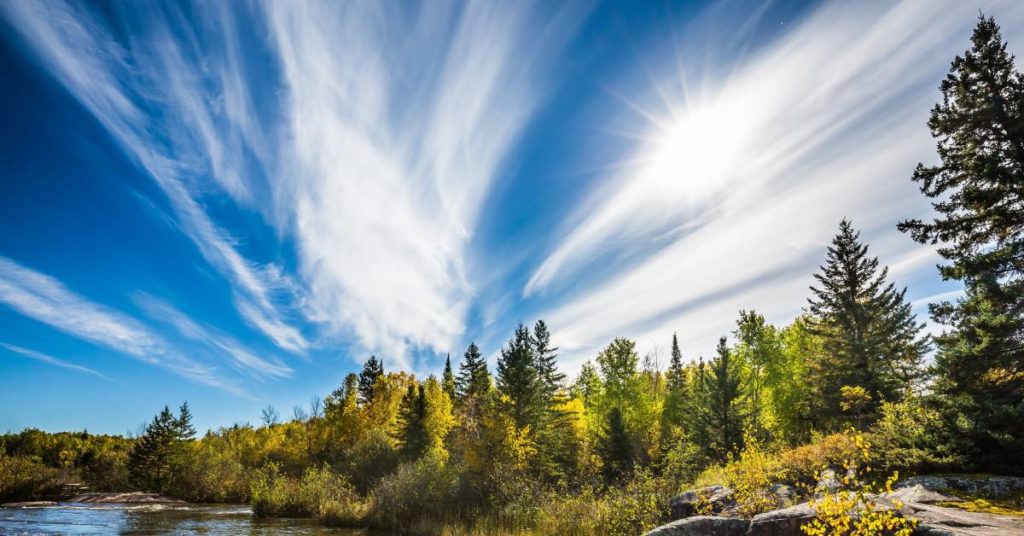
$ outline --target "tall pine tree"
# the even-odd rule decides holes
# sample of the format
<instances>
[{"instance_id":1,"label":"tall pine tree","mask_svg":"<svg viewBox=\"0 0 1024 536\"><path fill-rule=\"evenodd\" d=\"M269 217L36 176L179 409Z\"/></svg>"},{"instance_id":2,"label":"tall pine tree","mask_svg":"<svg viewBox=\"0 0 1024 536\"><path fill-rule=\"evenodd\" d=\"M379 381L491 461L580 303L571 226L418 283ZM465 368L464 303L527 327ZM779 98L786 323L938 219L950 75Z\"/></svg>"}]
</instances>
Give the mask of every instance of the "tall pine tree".
<instances>
[{"instance_id":1,"label":"tall pine tree","mask_svg":"<svg viewBox=\"0 0 1024 536\"><path fill-rule=\"evenodd\" d=\"M401 453L406 459L414 460L423 455L428 445L428 438L425 425L426 413L426 397L424 388L422 384L410 384L400 403L398 417L399 426L398 433L398 439Z\"/></svg>"},{"instance_id":2,"label":"tall pine tree","mask_svg":"<svg viewBox=\"0 0 1024 536\"><path fill-rule=\"evenodd\" d=\"M744 411L744 394L741 383L741 371L738 362L733 359L725 337L719 340L716 358L709 363L707 373L703 375L704 382L705 422L709 429L704 432L710 440L708 445L710 454L720 461L724 461L730 455L742 449L747 415Z\"/></svg>"},{"instance_id":3,"label":"tall pine tree","mask_svg":"<svg viewBox=\"0 0 1024 536\"><path fill-rule=\"evenodd\" d=\"M551 346L550 334L544 321L539 319L535 324L533 334L534 352L536 357L538 373L541 382L542 396L546 403L550 404L554 400L556 395L562 388L566 377L564 373L560 372L557 367L557 348Z\"/></svg>"},{"instance_id":4,"label":"tall pine tree","mask_svg":"<svg viewBox=\"0 0 1024 536\"><path fill-rule=\"evenodd\" d=\"M450 352L446 358L445 366L442 377L442 387L445 392L449 396L450 400L454 401L456 396L456 384L450 360Z\"/></svg>"},{"instance_id":5,"label":"tall pine tree","mask_svg":"<svg viewBox=\"0 0 1024 536\"><path fill-rule=\"evenodd\" d=\"M993 18L981 17L974 31L971 48L953 60L951 70L941 84L942 101L933 108L928 125L936 141L940 164L933 166L917 165L913 177L939 214L933 221L909 220L900 223L899 228L924 244L942 244L938 251L947 262L938 268L943 279L963 281L966 296L956 301L930 304L932 318L949 329L936 338L935 389L946 411L945 421L954 427L952 440L983 469L1024 472L1024 241L1024 82Z\"/></svg>"},{"instance_id":6,"label":"tall pine tree","mask_svg":"<svg viewBox=\"0 0 1024 536\"><path fill-rule=\"evenodd\" d=\"M360 373L358 387L360 397L360 401L364 404L368 403L373 399L375 384L378 378L380 378L384 373L382 361L378 361L375 356L371 356L364 365L363 369Z\"/></svg>"},{"instance_id":7,"label":"tall pine tree","mask_svg":"<svg viewBox=\"0 0 1024 536\"><path fill-rule=\"evenodd\" d=\"M859 234L848 220L844 219L828 250L826 263L815 277L820 287L811 286L813 297L808 300L813 321L811 325L812 332L822 340L823 352L812 360L811 373L817 411L815 417L819 425L829 428L839 427L846 422L868 422L875 416L882 401L898 401L920 380L922 359L928 347L928 340L920 335L924 325L917 322L905 297L906 290L897 290L894 284L887 281L887 268L879 268L878 258L868 257L868 246L859 242ZM841 388L862 388L870 398L853 415L844 410Z\"/></svg>"},{"instance_id":8,"label":"tall pine tree","mask_svg":"<svg viewBox=\"0 0 1024 536\"><path fill-rule=\"evenodd\" d=\"M514 335L502 349L497 366L497 387L511 402L510 412L517 426L521 428L529 425L535 432L544 412L543 385L538 369L534 343L530 331L521 323L516 329Z\"/></svg>"},{"instance_id":9,"label":"tall pine tree","mask_svg":"<svg viewBox=\"0 0 1024 536\"><path fill-rule=\"evenodd\" d=\"M462 401L468 398L478 398L487 393L491 387L491 381L486 362L475 343L470 343L464 355L456 382L457 400Z\"/></svg>"}]
</instances>

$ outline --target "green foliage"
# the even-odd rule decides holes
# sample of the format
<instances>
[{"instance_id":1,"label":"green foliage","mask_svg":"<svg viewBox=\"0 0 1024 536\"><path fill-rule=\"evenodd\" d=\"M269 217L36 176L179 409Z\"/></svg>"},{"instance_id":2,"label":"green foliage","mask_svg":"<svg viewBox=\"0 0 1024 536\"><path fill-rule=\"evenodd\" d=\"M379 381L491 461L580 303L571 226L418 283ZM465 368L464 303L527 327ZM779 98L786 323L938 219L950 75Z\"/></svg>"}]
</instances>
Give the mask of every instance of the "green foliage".
<instances>
[{"instance_id":1,"label":"green foliage","mask_svg":"<svg viewBox=\"0 0 1024 536\"><path fill-rule=\"evenodd\" d=\"M927 348L928 340L919 335L925 325L917 322L905 297L906 290L898 291L893 283L887 281L887 268L879 268L878 258L867 257L868 246L859 242L859 234L848 220L842 219L839 231L829 247L826 263L815 277L820 287L811 287L813 297L809 299L810 328L821 340L821 351L811 362L811 381L816 409L813 415L818 425L834 431L850 424L862 425L877 418L878 408L883 400L897 401L921 380L921 361ZM843 409L839 390L845 386L862 389L867 394L867 403L856 407Z\"/></svg>"},{"instance_id":2,"label":"green foliage","mask_svg":"<svg viewBox=\"0 0 1024 536\"><path fill-rule=\"evenodd\" d=\"M176 486L176 480L187 463L188 445L195 433L191 423L191 416L186 403L181 406L178 416L174 416L167 406L160 412L146 428L144 434L137 440L129 454L128 464L133 485L142 490L158 492L171 492Z\"/></svg>"},{"instance_id":3,"label":"green foliage","mask_svg":"<svg viewBox=\"0 0 1024 536\"><path fill-rule=\"evenodd\" d=\"M67 482L66 472L50 467L26 457L20 456L10 456L0 451L0 502L20 500L38 500L59 498L63 487Z\"/></svg>"},{"instance_id":4,"label":"green foliage","mask_svg":"<svg viewBox=\"0 0 1024 536\"><path fill-rule=\"evenodd\" d=\"M509 409L517 427L536 430L545 410L545 404L542 380L539 372L535 344L529 330L521 323L516 329L514 335L502 349L497 365L497 387L509 400Z\"/></svg>"},{"instance_id":5,"label":"green foliage","mask_svg":"<svg viewBox=\"0 0 1024 536\"><path fill-rule=\"evenodd\" d=\"M358 383L359 401L364 404L371 402L374 396L375 388L378 379L384 375L383 365L382 361L378 361L375 356L371 356L366 362L358 378Z\"/></svg>"},{"instance_id":6,"label":"green foliage","mask_svg":"<svg viewBox=\"0 0 1024 536\"><path fill-rule=\"evenodd\" d=\"M460 402L468 398L478 398L484 396L491 388L491 379L487 367L486 362L475 343L470 343L465 353L456 382L457 397Z\"/></svg>"},{"instance_id":7,"label":"green foliage","mask_svg":"<svg viewBox=\"0 0 1024 536\"><path fill-rule=\"evenodd\" d=\"M282 474L278 465L273 462L255 472L251 482L251 500L254 515L258 517L316 517L329 516L334 524L343 524L346 518L356 524L359 520L358 513L360 509L358 498L349 484L339 475L325 468L309 467L299 479Z\"/></svg>"},{"instance_id":8,"label":"green foliage","mask_svg":"<svg viewBox=\"0 0 1024 536\"><path fill-rule=\"evenodd\" d=\"M938 267L942 278L963 281L966 296L956 301L931 304L931 318L950 329L936 338L938 349L935 361L936 384L950 441L980 469L1024 471L1024 341L1024 82L994 20L981 16L973 34L971 48L953 60L949 75L941 82L942 101L933 108L928 125L936 141L940 164L932 166L917 165L913 177L939 214L933 221L907 220L898 226L920 243L942 244L938 251L947 263Z\"/></svg>"}]
</instances>

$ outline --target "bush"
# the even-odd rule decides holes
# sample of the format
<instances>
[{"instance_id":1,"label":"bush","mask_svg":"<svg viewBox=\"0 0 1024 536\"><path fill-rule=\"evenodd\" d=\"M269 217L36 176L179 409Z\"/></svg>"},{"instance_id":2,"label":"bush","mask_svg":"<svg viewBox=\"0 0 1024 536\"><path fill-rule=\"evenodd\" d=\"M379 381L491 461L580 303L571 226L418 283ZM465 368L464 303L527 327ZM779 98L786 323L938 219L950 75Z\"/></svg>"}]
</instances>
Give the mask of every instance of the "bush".
<instances>
[{"instance_id":1,"label":"bush","mask_svg":"<svg viewBox=\"0 0 1024 536\"><path fill-rule=\"evenodd\" d=\"M67 475L63 472L27 458L18 456L8 456L0 451L0 501L16 501L50 499L59 498L64 487L67 482Z\"/></svg>"},{"instance_id":2,"label":"bush","mask_svg":"<svg viewBox=\"0 0 1024 536\"><path fill-rule=\"evenodd\" d=\"M454 516L457 520L460 508L454 499L458 489L458 474L448 465L442 464L427 456L417 461L400 465L395 472L380 479L376 486L371 490L369 520L374 526L407 532L414 530L416 526L433 521L439 525L449 520L442 516Z\"/></svg>"},{"instance_id":3,"label":"bush","mask_svg":"<svg viewBox=\"0 0 1024 536\"><path fill-rule=\"evenodd\" d=\"M356 524L362 507L352 487L340 476L325 468L308 468L300 480L282 474L277 463L272 463L254 472L251 484L251 493L253 513L258 517L314 517L321 518L334 524Z\"/></svg>"},{"instance_id":4,"label":"bush","mask_svg":"<svg viewBox=\"0 0 1024 536\"><path fill-rule=\"evenodd\" d=\"M942 419L938 411L925 405L924 400L918 397L909 397L903 401L897 403L889 402L883 403L881 407L882 417L870 428L870 438L876 446L871 452L872 458L871 463L878 469L888 472L897 470L911 474L945 470L964 466L964 461L953 454L949 443L942 439L939 431L943 429Z\"/></svg>"}]
</instances>

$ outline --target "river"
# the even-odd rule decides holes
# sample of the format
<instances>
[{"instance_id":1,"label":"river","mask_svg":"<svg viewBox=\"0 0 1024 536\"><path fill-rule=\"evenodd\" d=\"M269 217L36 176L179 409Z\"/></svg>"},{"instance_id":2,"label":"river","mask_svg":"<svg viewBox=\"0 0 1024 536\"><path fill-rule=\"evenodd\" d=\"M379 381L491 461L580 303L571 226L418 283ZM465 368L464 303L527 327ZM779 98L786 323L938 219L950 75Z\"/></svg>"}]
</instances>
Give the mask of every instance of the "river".
<instances>
[{"instance_id":1,"label":"river","mask_svg":"<svg viewBox=\"0 0 1024 536\"><path fill-rule=\"evenodd\" d=\"M335 529L323 527L310 520L292 519L254 519L250 507L243 505L134 505L59 503L58 505L34 508L0 508L0 535L62 534L67 535L108 535L112 534L135 535L184 534L227 535L294 535L298 536L321 535L362 536L366 532L352 529Z\"/></svg>"}]
</instances>

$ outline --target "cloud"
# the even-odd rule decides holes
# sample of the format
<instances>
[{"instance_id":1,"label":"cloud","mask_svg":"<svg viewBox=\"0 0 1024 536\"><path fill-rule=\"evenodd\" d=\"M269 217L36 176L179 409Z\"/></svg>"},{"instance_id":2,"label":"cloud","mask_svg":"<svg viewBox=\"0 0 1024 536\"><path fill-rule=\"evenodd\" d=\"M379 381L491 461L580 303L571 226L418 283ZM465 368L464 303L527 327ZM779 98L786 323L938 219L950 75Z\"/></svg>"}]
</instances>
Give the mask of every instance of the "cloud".
<instances>
[{"instance_id":1,"label":"cloud","mask_svg":"<svg viewBox=\"0 0 1024 536\"><path fill-rule=\"evenodd\" d=\"M1 342L0 346L10 352L19 354L34 360L60 367L87 373L94 375L101 378L108 379L107 377L92 369L78 365L29 349Z\"/></svg>"},{"instance_id":2,"label":"cloud","mask_svg":"<svg viewBox=\"0 0 1024 536\"><path fill-rule=\"evenodd\" d=\"M282 348L299 353L310 347L304 335L286 321L279 309L286 307L293 285L277 266L256 264L240 255L234 239L208 216L198 198L203 189L202 177L208 174L242 202L251 201L243 175L247 169L240 165L238 135L221 135L239 128L218 129L208 101L202 98L205 89L195 79L196 66L187 64L177 42L169 37L167 26L156 25L152 36L135 40L126 49L89 12L62 2L13 0L2 4L3 13L45 67L104 126L116 142L150 175L167 197L184 233L194 242L205 259L231 282L240 314ZM248 125L244 116L245 98L237 93L237 82L228 77L226 124L234 126ZM246 139L250 149L263 148L251 138ZM160 109L160 114L148 114L144 105Z\"/></svg>"},{"instance_id":3,"label":"cloud","mask_svg":"<svg viewBox=\"0 0 1024 536\"><path fill-rule=\"evenodd\" d=\"M5 257L0 256L0 302L26 316L74 336L115 350L151 365L162 367L196 382L221 388L237 394L245 393L233 380L221 377L213 367L195 361L181 355L159 335L131 316L88 300L74 293L58 280L23 266Z\"/></svg>"},{"instance_id":4,"label":"cloud","mask_svg":"<svg viewBox=\"0 0 1024 536\"><path fill-rule=\"evenodd\" d=\"M598 279L566 301L555 301L540 314L556 329L554 338L574 365L616 335L634 336L649 348L679 330L681 342L694 353L709 353L718 336L730 333L737 310L755 308L775 321L787 321L801 311L812 276L841 217L851 217L882 262L894 262L900 277L915 268L930 269L931 248L917 246L893 229L897 220L927 212L927 205L908 178L916 162L934 158L925 122L937 86L954 55L965 49L977 9L957 2L920 2L870 4L833 2L818 8L796 25L719 76L693 83L692 73L676 71L689 60L667 61L663 78L651 81L662 101L640 108L653 121L642 145L622 171L606 177L553 248L522 289L525 296L556 296L570 286L578 286L590 266L642 244L664 241L653 253L632 255L632 264ZM1020 13L998 18L1012 31L1020 26Z\"/></svg>"},{"instance_id":5,"label":"cloud","mask_svg":"<svg viewBox=\"0 0 1024 536\"><path fill-rule=\"evenodd\" d=\"M408 367L408 346L446 350L461 336L473 290L466 273L467 248L487 192L500 175L500 168L542 98L544 68L571 33L579 14L568 9L543 15L526 4L501 2L424 3L408 14L385 2L313 3L263 3L274 44L283 69L288 143L282 145L279 206L296 239L301 273L308 283L308 313L336 332L351 333L362 346L394 356L398 366Z\"/></svg>"},{"instance_id":6,"label":"cloud","mask_svg":"<svg viewBox=\"0 0 1024 536\"><path fill-rule=\"evenodd\" d=\"M267 359L257 356L233 338L210 326L199 322L167 303L148 295L140 294L134 299L149 317L172 325L183 337L197 342L219 354L224 353L232 359L236 367L258 378L273 377L277 378L290 376L293 370L276 359Z\"/></svg>"}]
</instances>

